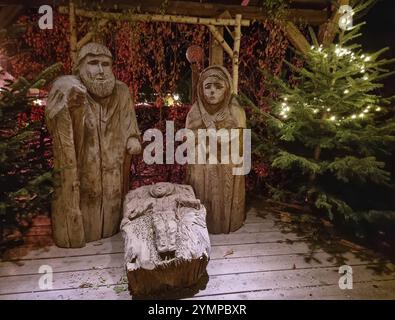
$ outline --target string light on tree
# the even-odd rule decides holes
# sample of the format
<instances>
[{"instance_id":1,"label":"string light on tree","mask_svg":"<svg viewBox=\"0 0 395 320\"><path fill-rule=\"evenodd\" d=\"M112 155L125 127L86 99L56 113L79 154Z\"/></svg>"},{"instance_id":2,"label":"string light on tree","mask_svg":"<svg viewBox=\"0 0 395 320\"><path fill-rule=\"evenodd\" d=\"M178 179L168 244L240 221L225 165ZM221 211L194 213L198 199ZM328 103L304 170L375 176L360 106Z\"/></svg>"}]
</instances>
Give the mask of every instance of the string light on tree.
<instances>
[{"instance_id":1,"label":"string light on tree","mask_svg":"<svg viewBox=\"0 0 395 320\"><path fill-rule=\"evenodd\" d=\"M279 186L280 192L285 191L288 199L293 193L298 201L307 201L321 211L326 211L330 218L339 213L348 218L356 212L344 194L353 189L351 184L366 181L365 186L376 185L378 179L383 184L388 183L389 172L385 171L383 163L379 159L378 152L389 151L388 146L394 146L395 130L395 117L383 117L376 112L384 112L386 107L392 101L377 94L381 85L379 79L391 73L382 66L395 62L395 59L384 61L378 57L383 51L363 55L359 45L355 42L360 26L355 28L339 33L339 45L330 44L326 47L320 47L312 30L311 35L314 44L308 52L304 53L304 63L302 67L294 66L292 70L298 80L295 86L275 76L273 82L281 95L290 97L285 106L282 98L273 107L275 112L282 112L282 116L277 118L281 121L270 121L275 133L282 141L276 145L275 151L270 150L272 156L271 163L274 168L281 170L295 178L287 184Z\"/></svg>"}]
</instances>

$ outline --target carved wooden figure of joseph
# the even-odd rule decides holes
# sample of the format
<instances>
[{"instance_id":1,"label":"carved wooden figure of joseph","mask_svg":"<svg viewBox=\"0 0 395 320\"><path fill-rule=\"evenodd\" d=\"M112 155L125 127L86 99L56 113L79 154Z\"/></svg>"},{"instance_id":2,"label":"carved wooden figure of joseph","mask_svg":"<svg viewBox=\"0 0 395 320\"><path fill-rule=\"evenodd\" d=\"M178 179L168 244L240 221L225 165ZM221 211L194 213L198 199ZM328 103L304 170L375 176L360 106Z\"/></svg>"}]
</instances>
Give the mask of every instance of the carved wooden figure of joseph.
<instances>
[{"instance_id":1,"label":"carved wooden figure of joseph","mask_svg":"<svg viewBox=\"0 0 395 320\"><path fill-rule=\"evenodd\" d=\"M242 226L245 220L245 176L233 175L232 169L236 166L231 163L229 164L194 164L188 166L187 177L187 183L193 186L196 196L205 205L207 212L207 228L210 233L228 233L236 230ZM196 137L199 129L228 129L239 129L240 134L246 126L246 119L245 112L231 94L232 80L227 70L220 66L211 66L202 71L198 81L197 100L193 105L187 116L186 123L186 128L193 130ZM220 163L222 158L217 157Z\"/></svg>"},{"instance_id":2,"label":"carved wooden figure of joseph","mask_svg":"<svg viewBox=\"0 0 395 320\"><path fill-rule=\"evenodd\" d=\"M82 247L87 242L111 236L118 232L122 214L122 202L127 189L128 174L130 166L130 156L141 151L138 127L133 104L128 87L123 83L116 80L112 70L112 55L105 46L95 43L89 43L80 49L73 75L60 77L55 81L49 94L46 115L47 126L53 139L54 165L59 174L52 205L52 220L55 243L62 247Z\"/></svg>"}]
</instances>

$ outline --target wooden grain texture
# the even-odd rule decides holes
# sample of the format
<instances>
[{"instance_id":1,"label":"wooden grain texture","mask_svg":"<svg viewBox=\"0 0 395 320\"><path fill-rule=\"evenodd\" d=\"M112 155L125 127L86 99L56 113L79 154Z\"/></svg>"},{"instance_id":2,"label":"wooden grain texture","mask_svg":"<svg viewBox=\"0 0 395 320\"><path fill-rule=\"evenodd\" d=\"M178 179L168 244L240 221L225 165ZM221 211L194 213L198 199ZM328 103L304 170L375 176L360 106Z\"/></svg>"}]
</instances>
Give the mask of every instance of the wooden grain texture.
<instances>
[{"instance_id":1,"label":"wooden grain texture","mask_svg":"<svg viewBox=\"0 0 395 320\"><path fill-rule=\"evenodd\" d=\"M277 235L281 234L276 222L280 216L263 212L255 208L249 208L246 223L238 232L227 235L215 235L211 237L212 245L211 258L207 267L209 278L205 289L198 292L189 299L213 299L217 300L230 299L244 300L249 299L395 299L395 276L393 264L379 256L371 254L360 246L347 250L334 242L330 250L325 246L315 246L307 240L252 243L244 243L250 241L252 236L256 236L265 241L269 238L263 233ZM119 234L111 238L89 243L85 248L71 249L64 249L53 246L43 249L30 252L19 260L0 262L0 299L117 299L128 300L132 298L128 292L126 275L123 266L123 245ZM353 290L340 290L338 284L339 276L338 269L341 264L347 264L353 267L354 285ZM54 271L54 281L52 290L43 291L38 288L38 279L43 274L38 274L38 268L44 264L52 266ZM289 238L301 237L293 233L282 235Z\"/></svg>"},{"instance_id":2,"label":"wooden grain texture","mask_svg":"<svg viewBox=\"0 0 395 320\"><path fill-rule=\"evenodd\" d=\"M206 269L209 258L210 248L210 241L206 223L206 210L196 198L192 186L164 182L160 182L155 184L141 187L131 191L126 195L121 229L125 245L125 255L124 264L127 274L130 292L135 296L143 297L156 296L174 292L186 288L194 287L206 273Z\"/></svg>"},{"instance_id":3,"label":"wooden grain texture","mask_svg":"<svg viewBox=\"0 0 395 320\"><path fill-rule=\"evenodd\" d=\"M186 183L193 187L197 198L201 200L207 211L207 227L210 233L216 234L234 232L244 224L245 218L245 175L234 175L234 169L239 166L229 161L225 162L222 158L221 147L225 147L222 141L226 144L231 155L237 154L239 155L250 150L242 150L242 145L233 143L230 138L232 129L238 131L239 137L243 135L243 128L246 128L246 118L244 110L232 96L233 82L229 73L223 66L210 66L202 71L197 86L197 100L193 105L187 116L185 127L193 131L198 138L195 145L195 150L205 150L198 154L195 164L188 164ZM207 138L208 130L213 130L217 135L220 130L227 132L229 139L222 140L215 135ZM210 144L213 139L218 151L214 154L210 150ZM208 97L211 93L211 99L215 94L220 95L215 103ZM201 141L201 133L207 133ZM213 155L215 161L210 162Z\"/></svg>"},{"instance_id":4,"label":"wooden grain texture","mask_svg":"<svg viewBox=\"0 0 395 320\"><path fill-rule=\"evenodd\" d=\"M75 62L74 75L62 76L55 80L49 93L45 113L47 126L53 139L54 159L54 167L58 173L59 178L56 185L52 206L52 224L55 243L61 247L82 247L87 242L109 237L117 233L122 216L122 201L126 192L131 156L140 152L139 132L132 99L128 87L123 83L116 80L110 66L112 57L107 47L97 43L88 43L81 48ZM98 73L106 79L102 87L96 80ZM96 64L87 71L89 60L95 58ZM73 1L70 1L70 17L73 17L74 8Z\"/></svg>"}]
</instances>

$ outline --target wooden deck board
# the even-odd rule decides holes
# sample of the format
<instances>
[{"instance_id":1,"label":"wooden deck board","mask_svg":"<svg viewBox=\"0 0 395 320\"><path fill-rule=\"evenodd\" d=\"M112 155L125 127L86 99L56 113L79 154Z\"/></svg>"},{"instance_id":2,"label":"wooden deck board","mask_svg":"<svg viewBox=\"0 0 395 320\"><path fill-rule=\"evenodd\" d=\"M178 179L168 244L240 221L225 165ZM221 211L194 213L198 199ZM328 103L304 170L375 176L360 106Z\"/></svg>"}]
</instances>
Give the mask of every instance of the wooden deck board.
<instances>
[{"instance_id":1,"label":"wooden deck board","mask_svg":"<svg viewBox=\"0 0 395 320\"><path fill-rule=\"evenodd\" d=\"M281 232L275 221L275 216L266 213L263 218L259 217L254 207L248 213L246 224L237 232L227 235L210 235L212 247L211 258L208 267L209 280L205 289L198 292L192 299L356 299L395 299L395 280L394 265L389 262L356 250L336 250L336 245L330 253L327 248L313 246L299 234ZM114 237L88 244L84 249L64 249L53 246L36 250L20 247L11 252L7 261L0 262L0 299L131 299L126 289L126 282L123 264L123 242L119 234ZM347 264L353 267L354 290L340 290L338 286L339 275L338 269L341 264ZM38 272L40 265L50 265L53 269L53 289L44 291L39 289L38 282L41 276Z\"/></svg>"}]
</instances>

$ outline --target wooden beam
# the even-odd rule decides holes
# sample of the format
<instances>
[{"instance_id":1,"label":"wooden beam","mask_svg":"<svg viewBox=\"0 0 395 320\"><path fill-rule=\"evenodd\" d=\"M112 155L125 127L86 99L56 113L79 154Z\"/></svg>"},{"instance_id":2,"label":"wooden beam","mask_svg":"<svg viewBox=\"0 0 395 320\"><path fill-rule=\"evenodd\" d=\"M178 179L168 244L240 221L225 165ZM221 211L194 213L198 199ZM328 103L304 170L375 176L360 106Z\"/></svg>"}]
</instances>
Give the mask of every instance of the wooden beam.
<instances>
[{"instance_id":1,"label":"wooden beam","mask_svg":"<svg viewBox=\"0 0 395 320\"><path fill-rule=\"evenodd\" d=\"M209 57L209 65L218 65L223 66L224 52L224 50L222 46L216 39L212 33L210 33ZM232 18L228 12L226 11L219 16L219 18L227 18L231 19ZM218 25L217 29L219 33L220 33L223 38L224 35L224 27ZM227 25L226 28L230 28Z\"/></svg>"},{"instance_id":2,"label":"wooden beam","mask_svg":"<svg viewBox=\"0 0 395 320\"><path fill-rule=\"evenodd\" d=\"M233 69L232 67L233 73L233 93L237 95L238 91L239 63L240 42L241 38L241 19L242 15L238 14L237 13L236 18L235 34L234 43L233 58L232 63Z\"/></svg>"},{"instance_id":3,"label":"wooden beam","mask_svg":"<svg viewBox=\"0 0 395 320\"><path fill-rule=\"evenodd\" d=\"M285 32L288 39L295 48L302 53L306 53L310 49L311 45L310 44L305 37L300 31L293 23L289 21L285 23Z\"/></svg>"},{"instance_id":4,"label":"wooden beam","mask_svg":"<svg viewBox=\"0 0 395 320\"><path fill-rule=\"evenodd\" d=\"M73 0L70 0L69 3L68 14L69 12L69 19L70 39L70 54L72 62L72 66L75 66L75 64L77 60L77 43L78 39L77 38L77 28L76 21L75 6Z\"/></svg>"},{"instance_id":5,"label":"wooden beam","mask_svg":"<svg viewBox=\"0 0 395 320\"><path fill-rule=\"evenodd\" d=\"M169 22L191 24L209 25L230 26L235 26L236 23L234 19L212 18L204 18L189 16L162 15L158 14L130 14L114 13L106 12L90 11L82 9L76 9L75 11L76 15L89 18L97 18L97 17L109 20L135 21L158 22ZM69 10L65 7L59 7L59 12L65 14ZM247 20L242 20L241 23L242 26L249 26L251 21Z\"/></svg>"},{"instance_id":6,"label":"wooden beam","mask_svg":"<svg viewBox=\"0 0 395 320\"><path fill-rule=\"evenodd\" d=\"M327 46L331 44L334 40L337 32L339 29L339 20L341 15L340 14L338 8L339 7L343 5L349 5L349 0L337 0L338 6L333 6L334 8L331 18L325 23L320 27L319 33L318 37L323 46Z\"/></svg>"},{"instance_id":7,"label":"wooden beam","mask_svg":"<svg viewBox=\"0 0 395 320\"><path fill-rule=\"evenodd\" d=\"M13 21L23 9L23 5L9 5L1 8L0 13L0 29L7 28Z\"/></svg>"},{"instance_id":8,"label":"wooden beam","mask_svg":"<svg viewBox=\"0 0 395 320\"><path fill-rule=\"evenodd\" d=\"M152 13L159 14L163 13L171 15L190 15L192 11L194 16L205 17L216 17L226 10L234 17L237 14L241 14L244 19L257 20L263 20L270 17L263 7L256 5L243 6L239 5L226 4L226 0L223 0L223 3L213 3L189 1L167 1L164 10L160 5L163 0L143 0L139 1L130 1L130 4L125 1L120 1L117 7L121 10L133 9L140 13ZM325 9L327 2L326 0L296 0L297 7L286 10L285 16L293 22L300 22L302 21L311 25L320 25L328 19L328 14ZM112 9L110 4L103 3L102 8ZM310 9L312 6L319 9Z\"/></svg>"},{"instance_id":9,"label":"wooden beam","mask_svg":"<svg viewBox=\"0 0 395 320\"><path fill-rule=\"evenodd\" d=\"M232 59L233 57L233 51L230 47L226 42L222 35L220 33L215 26L211 25L208 25L208 27L210 31L215 38L224 49L229 55Z\"/></svg>"},{"instance_id":10,"label":"wooden beam","mask_svg":"<svg viewBox=\"0 0 395 320\"><path fill-rule=\"evenodd\" d=\"M242 14L244 19L259 20L270 18L263 8L252 1L246 6L228 4L226 0L222 0L221 3L212 3L189 1L174 1L170 0L166 2L165 13L171 15L185 15L189 16L192 12L194 16L213 18L219 15L227 9L233 17L237 14ZM327 0L290 0L290 8L286 13L287 18L296 23L302 21L311 25L321 25L330 17L325 9L328 2ZM148 13L163 14L161 6L164 0L120 0L115 2L117 3L117 9L122 10L132 9L139 13ZM43 4L48 4L48 0L30 0L29 2L21 0L15 0L13 4L21 4L27 7L37 7ZM103 10L114 10L114 3L111 1L102 2L100 5ZM56 3L60 5L67 5L67 0L57 0ZM9 6L9 2L1 1L4 5Z\"/></svg>"}]
</instances>

